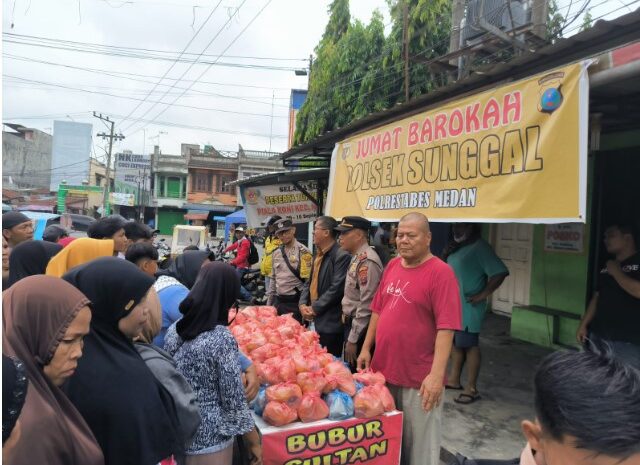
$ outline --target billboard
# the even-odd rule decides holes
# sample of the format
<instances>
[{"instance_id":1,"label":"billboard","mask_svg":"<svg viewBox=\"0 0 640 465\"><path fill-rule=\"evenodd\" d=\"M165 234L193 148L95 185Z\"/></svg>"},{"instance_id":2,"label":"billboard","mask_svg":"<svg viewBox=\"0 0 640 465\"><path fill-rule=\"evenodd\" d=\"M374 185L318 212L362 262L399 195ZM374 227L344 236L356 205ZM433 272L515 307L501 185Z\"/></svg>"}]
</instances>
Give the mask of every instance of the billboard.
<instances>
[{"instance_id":1,"label":"billboard","mask_svg":"<svg viewBox=\"0 0 640 465\"><path fill-rule=\"evenodd\" d=\"M272 215L278 215L289 218L295 223L306 223L314 220L318 217L317 206L307 196L291 184L276 184L252 187L240 186L242 200L245 212L247 223L251 227L259 227L264 219ZM313 195L317 193L317 181L304 181L299 183L302 187Z\"/></svg>"},{"instance_id":2,"label":"billboard","mask_svg":"<svg viewBox=\"0 0 640 465\"><path fill-rule=\"evenodd\" d=\"M307 97L307 90L292 89L291 91L289 113L289 127L288 148L292 147L296 126L296 121L297 115Z\"/></svg>"},{"instance_id":3,"label":"billboard","mask_svg":"<svg viewBox=\"0 0 640 465\"><path fill-rule=\"evenodd\" d=\"M339 218L349 215L359 215L375 221L396 221L408 212L422 212L432 221L556 223L585 222L587 157L588 86L587 63L577 63L459 99L351 137L336 144L332 157L327 214Z\"/></svg>"},{"instance_id":4,"label":"billboard","mask_svg":"<svg viewBox=\"0 0 640 465\"><path fill-rule=\"evenodd\" d=\"M52 151L51 172L50 191L57 191L61 182L65 180L67 185L82 185L82 181L89 179L90 156L92 140L92 125L87 123L81 123L66 121L54 121Z\"/></svg>"},{"instance_id":5,"label":"billboard","mask_svg":"<svg viewBox=\"0 0 640 465\"><path fill-rule=\"evenodd\" d=\"M147 204L149 195L151 174L151 156L149 155L126 153L115 154L115 161L114 192L116 195L112 196L113 204L133 206L132 205Z\"/></svg>"}]
</instances>

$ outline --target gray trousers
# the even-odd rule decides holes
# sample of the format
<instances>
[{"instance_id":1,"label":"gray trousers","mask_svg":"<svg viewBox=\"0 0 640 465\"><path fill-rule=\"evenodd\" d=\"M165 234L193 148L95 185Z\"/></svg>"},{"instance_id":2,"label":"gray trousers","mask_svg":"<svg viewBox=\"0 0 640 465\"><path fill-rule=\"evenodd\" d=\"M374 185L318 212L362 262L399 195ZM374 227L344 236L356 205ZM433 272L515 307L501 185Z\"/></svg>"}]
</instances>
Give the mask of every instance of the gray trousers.
<instances>
[{"instance_id":1,"label":"gray trousers","mask_svg":"<svg viewBox=\"0 0 640 465\"><path fill-rule=\"evenodd\" d=\"M403 412L403 433L402 442L401 465L439 465L440 461L441 429L442 415L444 400L444 393L440 405L429 412L425 412L422 407L422 399L419 395L419 389L405 388L388 384L389 389L395 401L397 409Z\"/></svg>"}]
</instances>

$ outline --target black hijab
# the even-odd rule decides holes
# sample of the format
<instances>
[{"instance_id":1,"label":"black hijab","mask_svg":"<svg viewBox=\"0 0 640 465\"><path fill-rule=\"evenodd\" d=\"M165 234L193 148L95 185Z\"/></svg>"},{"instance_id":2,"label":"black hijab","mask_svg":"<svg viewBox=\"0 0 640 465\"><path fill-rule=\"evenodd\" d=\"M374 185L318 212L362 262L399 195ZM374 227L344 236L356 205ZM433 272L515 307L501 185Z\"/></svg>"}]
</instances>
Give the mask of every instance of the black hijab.
<instances>
[{"instance_id":1,"label":"black hijab","mask_svg":"<svg viewBox=\"0 0 640 465\"><path fill-rule=\"evenodd\" d=\"M195 338L201 333L212 330L218 325L228 325L228 316L229 310L234 304L240 295L240 280L234 268L227 264L220 262L210 262L203 266L192 289L187 296L181 303L179 308L184 317L177 322L176 329L179 336L184 340L190 340Z\"/></svg>"},{"instance_id":2,"label":"black hijab","mask_svg":"<svg viewBox=\"0 0 640 465\"><path fill-rule=\"evenodd\" d=\"M20 280L29 276L36 275L45 274L47 266L52 257L56 255L63 248L60 244L44 241L34 240L20 243L13 249L9 258L9 286Z\"/></svg>"},{"instance_id":3,"label":"black hijab","mask_svg":"<svg viewBox=\"0 0 640 465\"><path fill-rule=\"evenodd\" d=\"M139 355L132 342L118 328L118 322L138 304L152 287L154 280L131 263L114 257L104 257L75 268L62 277L81 291L92 301L93 307L90 333L85 339L83 356L79 361L76 372L65 388L68 396L89 425L104 453L106 465L154 465L173 454L181 452L182 447L178 443L178 422L173 400L170 395L157 380Z\"/></svg>"},{"instance_id":4,"label":"black hijab","mask_svg":"<svg viewBox=\"0 0 640 465\"><path fill-rule=\"evenodd\" d=\"M173 277L179 281L190 290L193 287L202 265L209 256L211 252L205 251L186 250L175 258L169 267L166 274Z\"/></svg>"}]
</instances>

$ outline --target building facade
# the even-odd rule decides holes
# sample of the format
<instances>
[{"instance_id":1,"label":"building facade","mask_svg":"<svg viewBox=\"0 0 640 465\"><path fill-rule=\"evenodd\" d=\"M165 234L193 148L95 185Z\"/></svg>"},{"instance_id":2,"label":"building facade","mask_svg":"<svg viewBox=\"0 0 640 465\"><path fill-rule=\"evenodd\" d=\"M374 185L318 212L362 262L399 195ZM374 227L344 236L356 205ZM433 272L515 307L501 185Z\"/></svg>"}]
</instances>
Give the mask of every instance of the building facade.
<instances>
[{"instance_id":1,"label":"building facade","mask_svg":"<svg viewBox=\"0 0 640 465\"><path fill-rule=\"evenodd\" d=\"M239 144L238 157L238 179L240 180L261 174L282 171L282 161L278 152L246 150ZM242 205L242 200L239 189L237 187L237 193L238 205Z\"/></svg>"},{"instance_id":2,"label":"building facade","mask_svg":"<svg viewBox=\"0 0 640 465\"><path fill-rule=\"evenodd\" d=\"M3 130L2 143L2 156L3 186L18 188L40 188L49 189L51 180L52 146L53 139L51 135L37 129L30 128L17 124L3 124L11 130Z\"/></svg>"},{"instance_id":3,"label":"building facade","mask_svg":"<svg viewBox=\"0 0 640 465\"><path fill-rule=\"evenodd\" d=\"M172 234L173 226L177 224L185 224L185 217L186 211L184 207L187 200L187 181L188 177L187 160L185 156L161 154L157 145L152 156L153 196L152 203L156 210L156 216L155 225L161 234Z\"/></svg>"}]
</instances>

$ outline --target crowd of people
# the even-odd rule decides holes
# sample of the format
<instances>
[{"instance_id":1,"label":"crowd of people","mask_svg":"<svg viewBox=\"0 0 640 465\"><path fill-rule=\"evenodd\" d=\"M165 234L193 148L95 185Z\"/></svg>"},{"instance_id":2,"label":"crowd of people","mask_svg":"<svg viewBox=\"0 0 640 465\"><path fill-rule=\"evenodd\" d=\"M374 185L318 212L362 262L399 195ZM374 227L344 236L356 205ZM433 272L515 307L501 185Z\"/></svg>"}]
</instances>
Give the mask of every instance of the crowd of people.
<instances>
[{"instance_id":1,"label":"crowd of people","mask_svg":"<svg viewBox=\"0 0 640 465\"><path fill-rule=\"evenodd\" d=\"M3 457L6 464L208 465L263 462L260 438L248 406L260 389L257 372L228 329L230 310L246 299L240 277L252 267L253 246L241 227L235 228L236 241L226 250L238 253L231 263L217 262L208 250L188 250L173 259L168 269L159 271L151 227L114 216L103 218L90 225L87 238L70 238L62 228L46 230L46 240L34 240L32 222L18 211L3 214ZM451 240L439 258L432 253L430 223L421 213L409 213L395 225L381 225L371 238L372 223L362 217L318 217L313 227L313 251L296 240L296 225L288 218L265 218L266 235L260 269L266 280L268 303L317 332L322 346L355 370L381 371L403 417L402 465L439 465L445 389L460 390L453 399L464 406L479 401L480 333L490 297L508 276L508 269L482 237L479 225L460 223L452 228ZM601 271L602 279L577 334L585 350L552 354L541 363L534 380L536 418L522 422L525 446L522 456L509 463L537 464L637 465L640 461L640 358L637 326L640 315L640 260L632 227L614 224L605 235L606 248L615 258ZM474 463L460 456L459 463ZM467 383L461 383L465 366Z\"/></svg>"}]
</instances>

